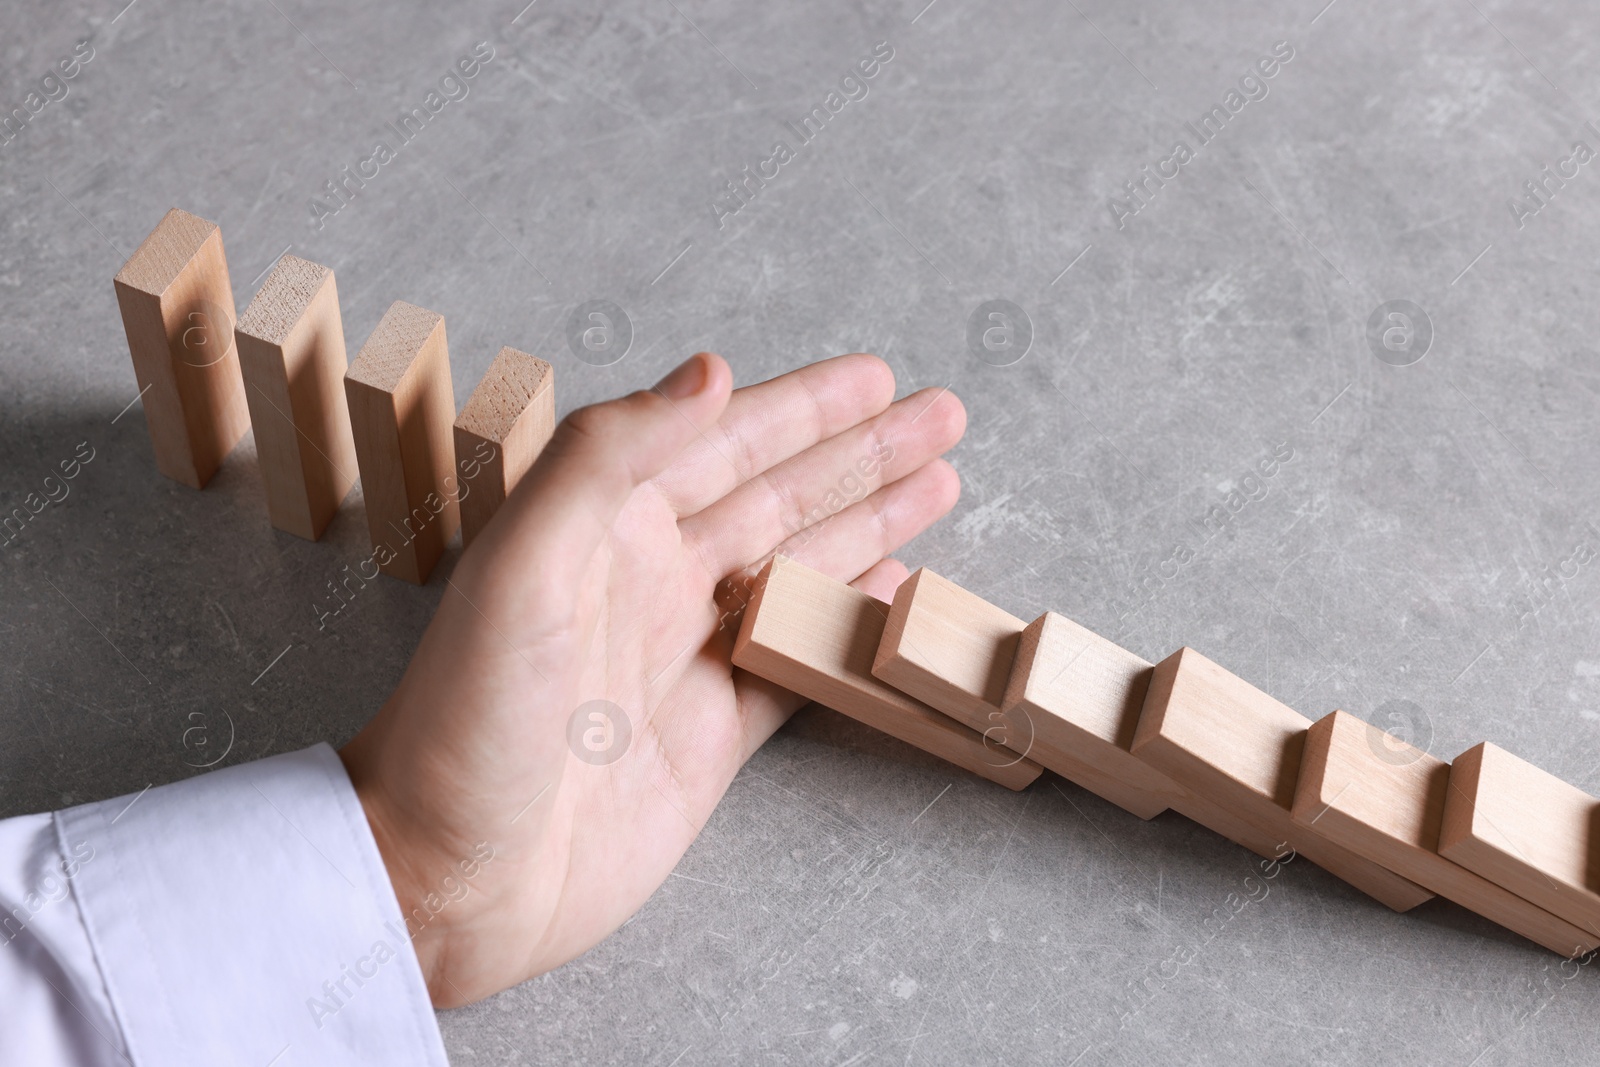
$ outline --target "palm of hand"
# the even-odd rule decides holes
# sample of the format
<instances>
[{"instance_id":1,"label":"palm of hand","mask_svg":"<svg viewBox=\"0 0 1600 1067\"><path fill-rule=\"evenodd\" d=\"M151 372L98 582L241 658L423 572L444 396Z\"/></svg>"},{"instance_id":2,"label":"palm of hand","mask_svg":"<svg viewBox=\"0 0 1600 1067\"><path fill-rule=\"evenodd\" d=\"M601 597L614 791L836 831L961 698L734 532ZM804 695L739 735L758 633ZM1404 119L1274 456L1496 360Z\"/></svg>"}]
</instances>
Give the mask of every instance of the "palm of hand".
<instances>
[{"instance_id":1,"label":"palm of hand","mask_svg":"<svg viewBox=\"0 0 1600 1067\"><path fill-rule=\"evenodd\" d=\"M795 697L733 668L729 659L737 619L726 620L717 587L778 549L886 599L906 570L886 555L952 507L958 487L953 471L937 457L959 438L965 417L953 396L918 394L891 406L892 376L872 357L842 357L727 396L727 366L703 355L648 392L574 414L456 571L402 683L370 726L342 752L369 816L436 1004L447 1006L480 998L576 957L621 925L669 875L744 762L800 702ZM860 456L892 439L890 454L848 507L818 506ZM494 859L463 867L486 843ZM698 391L673 385L685 373L701 381ZM823 515L801 538L790 534Z\"/></svg>"}]
</instances>

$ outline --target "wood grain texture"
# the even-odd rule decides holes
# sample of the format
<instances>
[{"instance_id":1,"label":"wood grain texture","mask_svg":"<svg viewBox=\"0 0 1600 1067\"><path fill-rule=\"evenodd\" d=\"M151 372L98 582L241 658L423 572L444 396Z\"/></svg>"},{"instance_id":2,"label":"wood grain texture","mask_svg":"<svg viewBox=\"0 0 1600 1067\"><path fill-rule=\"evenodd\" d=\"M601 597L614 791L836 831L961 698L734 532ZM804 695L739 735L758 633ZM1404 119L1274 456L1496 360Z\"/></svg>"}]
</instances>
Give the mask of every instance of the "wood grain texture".
<instances>
[{"instance_id":1,"label":"wood grain texture","mask_svg":"<svg viewBox=\"0 0 1600 1067\"><path fill-rule=\"evenodd\" d=\"M555 420L554 368L547 362L509 347L502 348L454 423L454 445L462 482L459 496L463 545L470 545L531 466L554 432Z\"/></svg>"},{"instance_id":2,"label":"wood grain texture","mask_svg":"<svg viewBox=\"0 0 1600 1067\"><path fill-rule=\"evenodd\" d=\"M1226 809L1180 786L1172 778L1132 754L1131 750L1152 673L1152 664L1060 614L1046 613L1024 629L1003 701L1004 737L1032 740L1021 749L1044 766L1142 818L1151 818L1169 808L1265 858L1277 859L1283 842Z\"/></svg>"},{"instance_id":3,"label":"wood grain texture","mask_svg":"<svg viewBox=\"0 0 1600 1067\"><path fill-rule=\"evenodd\" d=\"M382 572L420 585L425 582L459 524L459 505L454 492L452 426L455 410L443 316L397 300L373 331L345 376L345 387L375 560Z\"/></svg>"},{"instance_id":4,"label":"wood grain texture","mask_svg":"<svg viewBox=\"0 0 1600 1067\"><path fill-rule=\"evenodd\" d=\"M1187 647L1155 666L1131 751L1193 793L1293 847L1301 855L1397 911L1408 910L1432 897L1433 893L1324 837L1313 827L1298 824L1290 817L1309 720Z\"/></svg>"},{"instance_id":5,"label":"wood grain texture","mask_svg":"<svg viewBox=\"0 0 1600 1067\"><path fill-rule=\"evenodd\" d=\"M205 487L250 424L234 337L235 309L220 227L176 208L170 210L117 273L114 286L142 400L157 466L164 475L197 489Z\"/></svg>"},{"instance_id":6,"label":"wood grain texture","mask_svg":"<svg viewBox=\"0 0 1600 1067\"><path fill-rule=\"evenodd\" d=\"M1589 932L1600 933L1600 833L1600 799L1486 741L1455 758L1450 769L1437 849L1445 858Z\"/></svg>"},{"instance_id":7,"label":"wood grain texture","mask_svg":"<svg viewBox=\"0 0 1600 1067\"><path fill-rule=\"evenodd\" d=\"M871 667L882 638L889 606L781 555L768 563L757 580L755 594L746 610L732 655L735 665L1014 791L1025 787L1042 773L1039 765L985 744L982 735L872 677Z\"/></svg>"},{"instance_id":8,"label":"wood grain texture","mask_svg":"<svg viewBox=\"0 0 1600 1067\"><path fill-rule=\"evenodd\" d=\"M1439 854L1439 843L1451 772L1447 764L1345 712L1335 711L1312 726L1307 734L1292 814L1296 822L1403 876L1563 956L1573 956L1600 946L1600 933L1590 933Z\"/></svg>"},{"instance_id":9,"label":"wood grain texture","mask_svg":"<svg viewBox=\"0 0 1600 1067\"><path fill-rule=\"evenodd\" d=\"M348 365L335 279L331 269L287 254L279 260L239 320L235 333L270 519L274 527L314 541L319 539L357 478L357 463L343 381Z\"/></svg>"}]
</instances>

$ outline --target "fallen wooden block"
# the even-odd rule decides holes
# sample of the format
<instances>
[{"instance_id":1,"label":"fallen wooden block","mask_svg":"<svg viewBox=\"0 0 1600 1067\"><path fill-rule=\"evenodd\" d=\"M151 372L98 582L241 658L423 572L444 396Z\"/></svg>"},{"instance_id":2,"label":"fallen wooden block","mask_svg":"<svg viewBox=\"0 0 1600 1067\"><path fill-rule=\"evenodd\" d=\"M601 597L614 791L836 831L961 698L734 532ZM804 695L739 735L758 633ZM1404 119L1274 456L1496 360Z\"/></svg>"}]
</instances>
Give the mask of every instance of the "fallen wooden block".
<instances>
[{"instance_id":1,"label":"fallen wooden block","mask_svg":"<svg viewBox=\"0 0 1600 1067\"><path fill-rule=\"evenodd\" d=\"M329 268L286 254L279 260L237 324L235 333L271 525L310 540L319 539L357 478L357 467L348 408L342 384L348 364L334 274Z\"/></svg>"},{"instance_id":2,"label":"fallen wooden block","mask_svg":"<svg viewBox=\"0 0 1600 1067\"><path fill-rule=\"evenodd\" d=\"M1183 787L1278 840L1285 841L1301 855L1397 911L1407 911L1434 894L1322 835L1316 828L1296 823L1290 816L1309 720L1187 647L1155 666L1132 746L1133 754L1159 769Z\"/></svg>"},{"instance_id":3,"label":"fallen wooden block","mask_svg":"<svg viewBox=\"0 0 1600 1067\"><path fill-rule=\"evenodd\" d=\"M872 665L873 676L926 703L1006 747L1027 746L1029 738L1007 736L1000 709L1024 625L1020 619L925 568L920 568L897 588Z\"/></svg>"},{"instance_id":4,"label":"fallen wooden block","mask_svg":"<svg viewBox=\"0 0 1600 1067\"><path fill-rule=\"evenodd\" d=\"M1490 743L1483 743L1458 756L1451 766L1437 849L1444 857L1596 936L1600 931L1600 800Z\"/></svg>"},{"instance_id":5,"label":"fallen wooden block","mask_svg":"<svg viewBox=\"0 0 1600 1067\"><path fill-rule=\"evenodd\" d=\"M115 275L114 284L158 469L166 476L194 488L204 488L247 428L250 420L234 342L235 308L220 229L216 224L172 208Z\"/></svg>"},{"instance_id":6,"label":"fallen wooden block","mask_svg":"<svg viewBox=\"0 0 1600 1067\"><path fill-rule=\"evenodd\" d=\"M463 548L469 544L486 525L535 460L555 430L554 370L549 363L509 347L502 348L454 423L454 445L462 483L459 493Z\"/></svg>"},{"instance_id":7,"label":"fallen wooden block","mask_svg":"<svg viewBox=\"0 0 1600 1067\"><path fill-rule=\"evenodd\" d=\"M1590 933L1439 854L1439 842L1451 772L1449 765L1345 712L1336 711L1315 723L1307 734L1293 809L1296 822L1403 876L1547 948L1569 957L1600 946L1600 935Z\"/></svg>"},{"instance_id":8,"label":"fallen wooden block","mask_svg":"<svg viewBox=\"0 0 1600 1067\"><path fill-rule=\"evenodd\" d=\"M1151 664L1058 614L1048 612L1024 629L1003 702L1007 734L1032 738L1032 753L1041 763L1143 818L1152 818L1186 795L1167 777L1129 752L1150 676Z\"/></svg>"},{"instance_id":9,"label":"fallen wooden block","mask_svg":"<svg viewBox=\"0 0 1600 1067\"><path fill-rule=\"evenodd\" d=\"M987 746L982 735L871 677L871 667L883 634L889 607L861 592L780 555L769 562L758 577L754 596L746 610L732 656L734 665L1015 791L1025 787L1041 774L1041 767L998 746Z\"/></svg>"},{"instance_id":10,"label":"fallen wooden block","mask_svg":"<svg viewBox=\"0 0 1600 1067\"><path fill-rule=\"evenodd\" d=\"M375 560L382 572L419 584L425 582L459 524L459 504L449 486L453 483L452 424L455 410L443 316L398 300L387 311L345 374L345 387Z\"/></svg>"}]
</instances>

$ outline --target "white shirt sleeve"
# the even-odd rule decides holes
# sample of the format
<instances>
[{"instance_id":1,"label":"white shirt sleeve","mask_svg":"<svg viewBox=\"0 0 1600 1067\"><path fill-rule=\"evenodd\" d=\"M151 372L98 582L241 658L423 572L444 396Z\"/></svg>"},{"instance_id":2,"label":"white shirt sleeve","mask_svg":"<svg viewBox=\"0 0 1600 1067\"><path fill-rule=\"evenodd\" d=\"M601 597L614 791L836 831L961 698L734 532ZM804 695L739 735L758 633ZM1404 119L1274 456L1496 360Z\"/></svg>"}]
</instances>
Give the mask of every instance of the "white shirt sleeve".
<instances>
[{"instance_id":1,"label":"white shirt sleeve","mask_svg":"<svg viewBox=\"0 0 1600 1067\"><path fill-rule=\"evenodd\" d=\"M243 1064L261 1067L380 1064L390 1067L448 1067L434 1012L396 899L362 809L337 754L325 744L107 801L0 821L0 1064L162 1067L181 1064Z\"/></svg>"}]
</instances>

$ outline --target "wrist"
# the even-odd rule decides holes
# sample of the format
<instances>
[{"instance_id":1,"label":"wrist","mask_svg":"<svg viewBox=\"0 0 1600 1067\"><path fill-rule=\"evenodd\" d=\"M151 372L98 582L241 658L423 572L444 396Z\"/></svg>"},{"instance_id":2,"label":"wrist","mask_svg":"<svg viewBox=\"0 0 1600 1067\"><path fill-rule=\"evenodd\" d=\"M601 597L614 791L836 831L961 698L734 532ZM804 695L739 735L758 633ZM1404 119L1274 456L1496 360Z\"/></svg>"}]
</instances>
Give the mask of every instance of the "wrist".
<instances>
[{"instance_id":1,"label":"wrist","mask_svg":"<svg viewBox=\"0 0 1600 1067\"><path fill-rule=\"evenodd\" d=\"M365 816L368 829L381 859L409 939L434 1005L440 1007L438 937L421 938L413 916L424 907L426 891L422 890L415 857L409 843L414 841L414 835L406 833L373 772L364 740L365 732L337 751Z\"/></svg>"}]
</instances>

